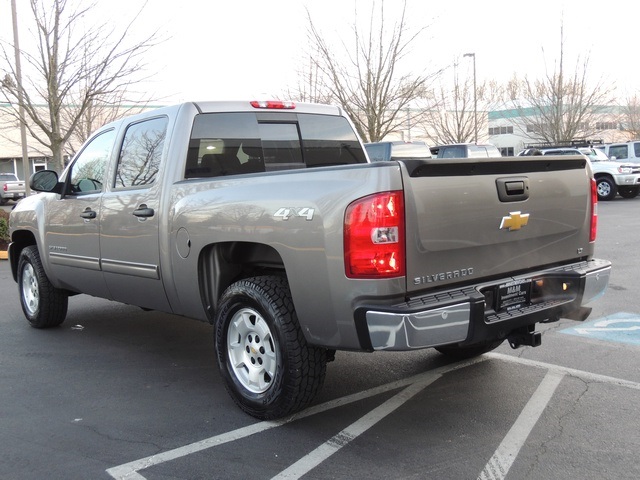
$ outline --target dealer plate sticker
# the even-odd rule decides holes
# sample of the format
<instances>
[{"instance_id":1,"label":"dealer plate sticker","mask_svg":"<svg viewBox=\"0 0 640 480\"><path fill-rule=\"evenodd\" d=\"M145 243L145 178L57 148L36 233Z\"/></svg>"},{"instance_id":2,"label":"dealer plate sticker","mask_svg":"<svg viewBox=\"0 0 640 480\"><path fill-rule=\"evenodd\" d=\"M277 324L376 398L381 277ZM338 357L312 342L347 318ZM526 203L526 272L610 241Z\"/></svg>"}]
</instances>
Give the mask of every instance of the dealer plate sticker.
<instances>
[{"instance_id":1,"label":"dealer plate sticker","mask_svg":"<svg viewBox=\"0 0 640 480\"><path fill-rule=\"evenodd\" d=\"M530 304L531 282L529 279L522 279L500 285L498 289L498 294L497 311L509 311L525 307Z\"/></svg>"}]
</instances>

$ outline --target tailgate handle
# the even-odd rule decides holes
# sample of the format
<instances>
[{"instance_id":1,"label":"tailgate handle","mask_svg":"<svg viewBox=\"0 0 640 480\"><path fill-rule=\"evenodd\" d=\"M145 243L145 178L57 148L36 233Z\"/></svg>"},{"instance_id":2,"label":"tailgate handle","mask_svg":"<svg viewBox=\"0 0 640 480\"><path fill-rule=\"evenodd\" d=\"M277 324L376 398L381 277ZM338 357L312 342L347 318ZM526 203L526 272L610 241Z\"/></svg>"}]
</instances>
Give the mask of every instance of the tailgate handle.
<instances>
[{"instance_id":1,"label":"tailgate handle","mask_svg":"<svg viewBox=\"0 0 640 480\"><path fill-rule=\"evenodd\" d=\"M496 184L500 201L505 202L509 202L522 201L528 199L529 195L529 179L526 177L510 177L506 178L502 178L496 179Z\"/></svg>"},{"instance_id":2,"label":"tailgate handle","mask_svg":"<svg viewBox=\"0 0 640 480\"><path fill-rule=\"evenodd\" d=\"M506 190L508 195L519 195L524 193L524 182L520 181L513 181L509 182L506 182Z\"/></svg>"}]
</instances>

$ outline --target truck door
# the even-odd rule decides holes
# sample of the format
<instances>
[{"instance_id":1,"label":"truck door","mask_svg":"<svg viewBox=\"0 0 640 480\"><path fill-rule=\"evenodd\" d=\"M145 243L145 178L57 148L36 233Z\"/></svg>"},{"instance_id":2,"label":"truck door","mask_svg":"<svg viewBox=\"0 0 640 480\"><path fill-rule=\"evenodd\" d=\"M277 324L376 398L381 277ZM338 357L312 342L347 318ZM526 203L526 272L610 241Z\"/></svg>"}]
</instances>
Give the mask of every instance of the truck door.
<instances>
[{"instance_id":1,"label":"truck door","mask_svg":"<svg viewBox=\"0 0 640 480\"><path fill-rule=\"evenodd\" d=\"M100 240L101 262L105 280L113 299L120 302L163 311L170 311L163 285L159 251L159 224L161 217L159 209L160 183L157 179L164 146L168 121L166 117L159 117L128 125L120 151L112 188L104 195L101 213L101 231Z\"/></svg>"},{"instance_id":2,"label":"truck door","mask_svg":"<svg viewBox=\"0 0 640 480\"><path fill-rule=\"evenodd\" d=\"M45 245L42 254L48 256L49 264L53 272L52 278L56 279L62 287L96 296L110 298L100 268L100 249L99 242L101 201L104 188L104 180L115 140L116 132L112 129L100 133L90 141L76 157L68 172L64 195L47 204L46 216L48 223L45 235Z\"/></svg>"}]
</instances>

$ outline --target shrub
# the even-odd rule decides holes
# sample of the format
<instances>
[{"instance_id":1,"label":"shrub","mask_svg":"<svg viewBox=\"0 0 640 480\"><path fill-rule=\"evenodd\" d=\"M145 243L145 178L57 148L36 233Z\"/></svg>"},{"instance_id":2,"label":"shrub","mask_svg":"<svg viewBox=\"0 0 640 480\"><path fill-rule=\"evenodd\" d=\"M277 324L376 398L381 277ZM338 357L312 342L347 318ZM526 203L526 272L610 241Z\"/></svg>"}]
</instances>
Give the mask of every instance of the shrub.
<instances>
[{"instance_id":1,"label":"shrub","mask_svg":"<svg viewBox=\"0 0 640 480\"><path fill-rule=\"evenodd\" d=\"M6 244L10 241L9 230L9 213L0 208L0 244Z\"/></svg>"}]
</instances>

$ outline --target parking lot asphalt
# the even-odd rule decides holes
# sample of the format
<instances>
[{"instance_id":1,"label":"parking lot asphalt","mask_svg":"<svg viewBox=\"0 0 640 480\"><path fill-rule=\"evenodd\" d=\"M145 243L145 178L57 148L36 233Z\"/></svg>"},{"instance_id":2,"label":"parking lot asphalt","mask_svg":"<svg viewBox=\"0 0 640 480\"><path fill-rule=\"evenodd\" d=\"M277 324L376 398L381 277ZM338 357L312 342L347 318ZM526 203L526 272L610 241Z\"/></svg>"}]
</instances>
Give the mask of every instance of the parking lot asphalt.
<instances>
[{"instance_id":1,"label":"parking lot asphalt","mask_svg":"<svg viewBox=\"0 0 640 480\"><path fill-rule=\"evenodd\" d=\"M314 405L298 415L275 422L259 422L239 411L226 393L215 364L211 326L195 321L84 296L71 297L67 321L59 328L40 332L28 326L21 313L16 286L6 260L0 264L0 479L233 479L238 478L505 479L640 479L640 419L640 297L635 291L640 260L636 252L640 233L640 198L600 203L597 256L614 262L610 286L605 296L593 303L593 313L585 324L566 320L541 326L543 345L512 350L506 345L472 361L452 363L433 350L398 353L338 353L336 361L329 364L326 385Z\"/></svg>"}]
</instances>

